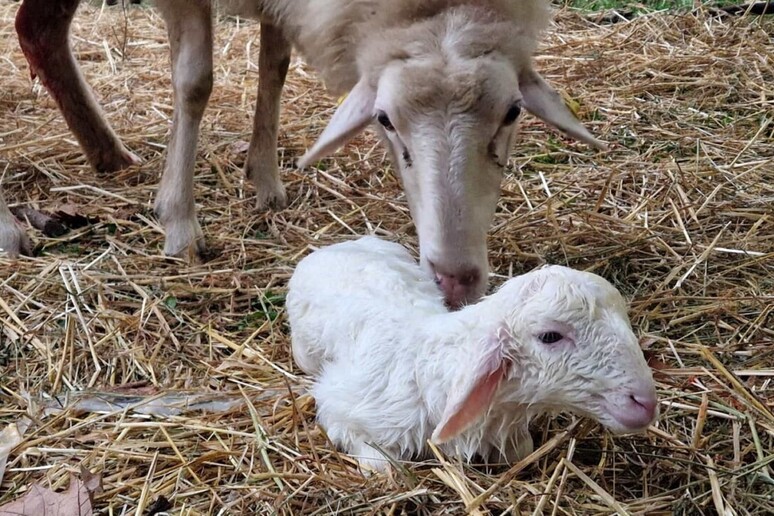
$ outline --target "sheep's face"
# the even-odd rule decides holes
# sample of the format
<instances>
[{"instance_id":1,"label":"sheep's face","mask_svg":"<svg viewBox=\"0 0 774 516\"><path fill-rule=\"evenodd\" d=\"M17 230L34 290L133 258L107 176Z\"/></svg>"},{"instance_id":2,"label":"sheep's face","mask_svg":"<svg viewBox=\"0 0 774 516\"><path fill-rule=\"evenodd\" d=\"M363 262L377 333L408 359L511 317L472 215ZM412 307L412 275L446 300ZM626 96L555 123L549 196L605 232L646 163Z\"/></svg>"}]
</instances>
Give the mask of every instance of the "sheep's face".
<instances>
[{"instance_id":1,"label":"sheep's face","mask_svg":"<svg viewBox=\"0 0 774 516\"><path fill-rule=\"evenodd\" d=\"M657 416L657 400L652 375L630 326L625 301L615 288L599 276L553 265L535 272L535 278L527 287L525 300L507 325L512 345L505 348L505 353L512 355L514 365L509 372L511 380L503 386L503 395L521 403L532 405L537 410L568 410L594 418L614 432L633 432L645 429ZM524 296L523 290L516 295Z\"/></svg>"},{"instance_id":2,"label":"sheep's face","mask_svg":"<svg viewBox=\"0 0 774 516\"><path fill-rule=\"evenodd\" d=\"M380 81L375 107L376 120L398 166L420 242L421 265L436 278L452 307L481 297L486 286L488 268L485 236L492 220L499 195L500 185L522 101L515 72L506 60L493 54L475 58L444 62L440 60L409 60L394 63L385 70Z\"/></svg>"}]
</instances>

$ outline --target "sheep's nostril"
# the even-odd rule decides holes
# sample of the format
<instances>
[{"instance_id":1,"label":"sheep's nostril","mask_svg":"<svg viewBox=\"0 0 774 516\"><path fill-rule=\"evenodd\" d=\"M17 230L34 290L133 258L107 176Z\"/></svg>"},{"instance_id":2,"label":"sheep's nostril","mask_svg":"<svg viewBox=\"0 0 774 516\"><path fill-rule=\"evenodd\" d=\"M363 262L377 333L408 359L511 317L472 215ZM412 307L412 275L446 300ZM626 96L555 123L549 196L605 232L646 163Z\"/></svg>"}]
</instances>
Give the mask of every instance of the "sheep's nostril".
<instances>
[{"instance_id":1,"label":"sheep's nostril","mask_svg":"<svg viewBox=\"0 0 774 516\"><path fill-rule=\"evenodd\" d=\"M617 431L641 431L647 428L658 416L658 398L654 386L644 383L622 392L615 393L607 399L607 410L620 426Z\"/></svg>"},{"instance_id":2,"label":"sheep's nostril","mask_svg":"<svg viewBox=\"0 0 774 516\"><path fill-rule=\"evenodd\" d=\"M654 394L647 393L649 394L631 394L630 399L635 405L640 407L652 418L655 414L657 406L657 400Z\"/></svg>"},{"instance_id":3,"label":"sheep's nostril","mask_svg":"<svg viewBox=\"0 0 774 516\"><path fill-rule=\"evenodd\" d=\"M452 309L456 309L462 306L465 299L466 291L455 276L435 273L435 282L443 293L446 304Z\"/></svg>"},{"instance_id":4,"label":"sheep's nostril","mask_svg":"<svg viewBox=\"0 0 774 516\"><path fill-rule=\"evenodd\" d=\"M436 273L435 276L435 281L438 286L447 294L453 292L459 288L459 283L457 279L452 275L448 275Z\"/></svg>"},{"instance_id":5,"label":"sheep's nostril","mask_svg":"<svg viewBox=\"0 0 774 516\"><path fill-rule=\"evenodd\" d=\"M433 279L443 293L446 303L450 308L455 309L459 308L467 302L474 300L476 293L478 287L483 273L479 268L469 266L446 268L437 265L433 261L428 260Z\"/></svg>"}]
</instances>

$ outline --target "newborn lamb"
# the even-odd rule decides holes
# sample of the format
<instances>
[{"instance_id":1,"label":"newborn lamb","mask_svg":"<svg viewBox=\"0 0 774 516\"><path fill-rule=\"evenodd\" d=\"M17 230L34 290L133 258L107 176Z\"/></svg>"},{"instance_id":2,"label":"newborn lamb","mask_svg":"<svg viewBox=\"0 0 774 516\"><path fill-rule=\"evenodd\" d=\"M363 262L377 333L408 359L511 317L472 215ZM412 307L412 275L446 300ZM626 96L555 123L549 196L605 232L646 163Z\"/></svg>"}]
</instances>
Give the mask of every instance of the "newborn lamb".
<instances>
[{"instance_id":1,"label":"newborn lamb","mask_svg":"<svg viewBox=\"0 0 774 516\"><path fill-rule=\"evenodd\" d=\"M533 416L546 412L569 411L594 418L615 433L644 431L657 417L657 399L652 376L628 320L626 303L618 291L600 276L559 266L546 266L505 282L496 293L457 312L447 312L440 291L403 247L371 236L317 250L300 262L289 283L287 302L294 359L301 369L317 379L313 389L318 419L332 441L357 458L361 465L384 471L389 465L377 448L395 459L408 459L424 455L429 437L447 454L471 459L476 454L489 461L516 461L533 451L527 424Z\"/></svg>"}]
</instances>

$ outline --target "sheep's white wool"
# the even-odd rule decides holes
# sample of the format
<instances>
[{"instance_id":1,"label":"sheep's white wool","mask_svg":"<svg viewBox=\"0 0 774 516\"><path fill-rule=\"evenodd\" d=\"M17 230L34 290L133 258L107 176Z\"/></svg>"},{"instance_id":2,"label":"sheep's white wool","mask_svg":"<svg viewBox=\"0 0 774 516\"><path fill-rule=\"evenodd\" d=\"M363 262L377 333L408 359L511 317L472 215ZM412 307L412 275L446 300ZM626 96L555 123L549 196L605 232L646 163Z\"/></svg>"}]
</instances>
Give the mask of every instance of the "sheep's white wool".
<instances>
[{"instance_id":1,"label":"sheep's white wool","mask_svg":"<svg viewBox=\"0 0 774 516\"><path fill-rule=\"evenodd\" d=\"M317 250L300 262L288 285L287 308L291 326L293 354L299 367L316 378L314 389L319 421L334 442L366 464L380 469L387 466L373 444L399 460L422 455L431 436L447 453L469 459L476 453L487 459L514 461L532 451L527 423L536 413L565 410L593 417L615 432L637 431L649 426L656 414L655 386L629 322L626 303L618 291L600 276L559 266L547 266L507 281L494 294L457 312L448 312L439 291L403 247L371 236Z\"/></svg>"},{"instance_id":2,"label":"sheep's white wool","mask_svg":"<svg viewBox=\"0 0 774 516\"><path fill-rule=\"evenodd\" d=\"M394 53L408 42L413 34L401 31L419 20L430 18L446 10L455 9L476 15L462 14L452 18L454 25L448 33L458 40L448 41L446 45L459 47L467 44L465 26L472 26L483 19L508 23L501 34L490 34L489 41L498 43L502 42L513 58L524 64L528 62L535 49L540 32L546 28L550 19L549 3L544 0L391 0L387 2L379 0L220 0L219 4L222 11L247 17L267 19L282 27L287 37L323 76L329 88L336 92L341 92L352 88L360 76L358 65L365 67L383 65L384 61L371 63L359 53L361 42L376 38L379 45ZM434 35L426 32L423 37L429 41ZM415 49L420 49L423 42L418 40ZM394 59L395 55L385 55L386 59Z\"/></svg>"}]
</instances>

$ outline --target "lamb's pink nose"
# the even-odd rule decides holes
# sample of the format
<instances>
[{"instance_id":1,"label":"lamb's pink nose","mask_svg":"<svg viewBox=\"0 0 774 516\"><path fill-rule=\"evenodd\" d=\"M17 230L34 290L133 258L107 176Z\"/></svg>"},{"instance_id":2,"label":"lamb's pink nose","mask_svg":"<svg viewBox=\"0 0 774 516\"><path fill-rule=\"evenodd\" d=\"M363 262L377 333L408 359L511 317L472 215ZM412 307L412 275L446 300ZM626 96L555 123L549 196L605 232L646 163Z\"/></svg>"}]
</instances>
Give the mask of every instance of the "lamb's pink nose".
<instances>
[{"instance_id":1,"label":"lamb's pink nose","mask_svg":"<svg viewBox=\"0 0 774 516\"><path fill-rule=\"evenodd\" d=\"M628 427L633 430L646 429L657 416L658 402L655 389L639 389L630 393L623 407L619 414L619 420Z\"/></svg>"},{"instance_id":2,"label":"lamb's pink nose","mask_svg":"<svg viewBox=\"0 0 774 516\"><path fill-rule=\"evenodd\" d=\"M449 274L443 273L433 265L435 280L443 292L446 303L450 308L455 309L459 308L464 304L475 300L481 279L481 272L477 269L473 267L467 267Z\"/></svg>"}]
</instances>

